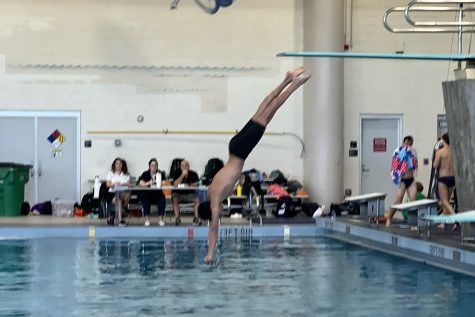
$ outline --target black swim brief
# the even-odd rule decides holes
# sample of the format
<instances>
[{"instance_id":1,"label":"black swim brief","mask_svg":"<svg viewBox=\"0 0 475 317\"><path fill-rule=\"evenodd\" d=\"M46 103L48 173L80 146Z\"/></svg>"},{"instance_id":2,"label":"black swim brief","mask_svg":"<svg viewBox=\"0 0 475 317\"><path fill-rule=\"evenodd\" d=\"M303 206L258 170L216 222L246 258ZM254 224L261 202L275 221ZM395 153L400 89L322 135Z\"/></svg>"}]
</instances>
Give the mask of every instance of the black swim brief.
<instances>
[{"instance_id":1,"label":"black swim brief","mask_svg":"<svg viewBox=\"0 0 475 317\"><path fill-rule=\"evenodd\" d=\"M258 123L254 121L250 120L239 133L232 138L229 143L229 153L234 155L244 160L245 160L253 149L258 143L262 137L265 131L265 127Z\"/></svg>"},{"instance_id":2,"label":"black swim brief","mask_svg":"<svg viewBox=\"0 0 475 317\"><path fill-rule=\"evenodd\" d=\"M455 185L455 178L452 176L443 176L445 177L440 177L439 176L438 181L444 184L448 187L454 187Z\"/></svg>"},{"instance_id":3,"label":"black swim brief","mask_svg":"<svg viewBox=\"0 0 475 317\"><path fill-rule=\"evenodd\" d=\"M409 188L412 184L414 182L414 178L412 177L410 178L402 178L401 181L402 182L405 184L406 188Z\"/></svg>"}]
</instances>

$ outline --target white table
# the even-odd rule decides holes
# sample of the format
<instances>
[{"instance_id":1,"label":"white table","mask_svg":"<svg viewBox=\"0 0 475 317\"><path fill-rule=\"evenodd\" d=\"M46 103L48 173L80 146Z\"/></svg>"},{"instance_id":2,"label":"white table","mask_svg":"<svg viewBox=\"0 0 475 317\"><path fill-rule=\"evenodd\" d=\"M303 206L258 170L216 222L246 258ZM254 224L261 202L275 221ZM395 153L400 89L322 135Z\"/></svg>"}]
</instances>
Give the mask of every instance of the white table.
<instances>
[{"instance_id":1,"label":"white table","mask_svg":"<svg viewBox=\"0 0 475 317\"><path fill-rule=\"evenodd\" d=\"M150 186L143 187L141 186L136 185L132 186L115 186L110 188L109 191L115 194L115 201L117 202L120 198L120 193L125 192L149 191L160 191L164 190L181 191L187 190L188 191L193 190L197 192L207 192L207 186L199 186L195 187L191 186L160 186L162 187ZM115 218L117 218L118 212L118 204L115 204Z\"/></svg>"}]
</instances>

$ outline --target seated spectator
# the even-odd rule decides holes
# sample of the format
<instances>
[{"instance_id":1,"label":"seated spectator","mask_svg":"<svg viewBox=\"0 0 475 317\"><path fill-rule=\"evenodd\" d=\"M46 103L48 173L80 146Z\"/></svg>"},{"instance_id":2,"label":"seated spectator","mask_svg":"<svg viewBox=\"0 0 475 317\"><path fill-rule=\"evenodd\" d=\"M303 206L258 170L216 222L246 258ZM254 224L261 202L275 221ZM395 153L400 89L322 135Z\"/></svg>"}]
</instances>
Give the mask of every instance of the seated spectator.
<instances>
[{"instance_id":1,"label":"seated spectator","mask_svg":"<svg viewBox=\"0 0 475 317\"><path fill-rule=\"evenodd\" d=\"M142 191L139 196L142 202L145 219L145 226L150 226L150 222L149 215L150 217L151 204L158 204L159 225L164 226L165 224L164 219L166 203L165 197L162 190ZM165 178L164 172L158 169L158 162L155 158L151 158L149 162L149 169L143 172L138 181L138 186L143 187L147 187L156 186L158 181L164 180ZM158 172L160 176L157 177Z\"/></svg>"},{"instance_id":2,"label":"seated spectator","mask_svg":"<svg viewBox=\"0 0 475 317\"><path fill-rule=\"evenodd\" d=\"M194 190L181 190L179 191L174 191L172 194L173 209L175 214L175 225L179 226L181 222L180 215L180 210L179 203L183 201L192 201L194 204L194 214L193 225L200 225L201 223L198 214L198 208L200 201L198 193ZM181 174L178 178L174 180L173 185L176 187L182 184L193 187L197 186L199 182L199 178L197 172L190 170L189 161L183 160L180 164Z\"/></svg>"},{"instance_id":3,"label":"seated spectator","mask_svg":"<svg viewBox=\"0 0 475 317\"><path fill-rule=\"evenodd\" d=\"M119 158L115 158L112 164L111 169L107 175L106 180L106 185L109 189L115 186L128 186L130 183L130 177L128 173L128 169L125 160ZM130 192L121 192L119 198L118 202L115 201L116 197L112 198L112 203L118 204L118 213L119 225L122 226L126 225L125 221L122 217L123 213L123 208L127 205L130 200L131 194Z\"/></svg>"}]
</instances>

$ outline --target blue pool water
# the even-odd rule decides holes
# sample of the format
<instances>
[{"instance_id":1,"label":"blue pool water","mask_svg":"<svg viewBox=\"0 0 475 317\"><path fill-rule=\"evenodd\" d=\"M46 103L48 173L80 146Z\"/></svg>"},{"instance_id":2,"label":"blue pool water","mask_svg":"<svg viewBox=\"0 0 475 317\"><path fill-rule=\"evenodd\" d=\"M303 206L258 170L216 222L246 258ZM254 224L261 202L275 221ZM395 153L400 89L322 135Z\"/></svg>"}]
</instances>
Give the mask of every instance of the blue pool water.
<instances>
[{"instance_id":1,"label":"blue pool water","mask_svg":"<svg viewBox=\"0 0 475 317\"><path fill-rule=\"evenodd\" d=\"M201 316L444 316L469 316L474 311L475 279L473 278L322 237L315 238L233 240L221 242L217 262L211 266L203 264L207 242L194 240L112 240L48 239L0 241L0 316L174 316L178 315Z\"/></svg>"}]
</instances>

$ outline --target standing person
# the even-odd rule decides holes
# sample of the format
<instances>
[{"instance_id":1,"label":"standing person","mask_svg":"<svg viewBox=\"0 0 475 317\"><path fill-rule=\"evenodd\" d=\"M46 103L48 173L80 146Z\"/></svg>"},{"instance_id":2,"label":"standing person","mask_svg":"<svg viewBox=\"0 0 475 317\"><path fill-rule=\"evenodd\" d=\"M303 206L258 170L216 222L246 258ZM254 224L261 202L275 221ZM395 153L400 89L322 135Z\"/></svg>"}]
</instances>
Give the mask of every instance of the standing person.
<instances>
[{"instance_id":1,"label":"standing person","mask_svg":"<svg viewBox=\"0 0 475 317\"><path fill-rule=\"evenodd\" d=\"M109 189L116 186L129 186L130 182L130 175L129 177L126 161L120 158L115 158L111 166L111 171L108 172L106 179L106 185ZM118 204L118 212L119 226L124 226L126 225L125 221L122 217L123 213L123 209L128 203L130 201L131 193L125 191L120 193L118 202L115 201L116 197L112 198L112 203Z\"/></svg>"},{"instance_id":2,"label":"standing person","mask_svg":"<svg viewBox=\"0 0 475 317\"><path fill-rule=\"evenodd\" d=\"M436 170L438 169L439 176L438 179L438 188L439 196L443 211L443 214L450 215L456 214L449 201L455 186L455 182L451 150L449 137L446 132L442 137L441 143L441 147L436 153L434 162L433 166ZM439 228L444 229L444 223L439 224ZM454 230L459 226L456 222L454 225Z\"/></svg>"},{"instance_id":3,"label":"standing person","mask_svg":"<svg viewBox=\"0 0 475 317\"><path fill-rule=\"evenodd\" d=\"M286 76L282 83L277 86L262 102L254 115L237 135L232 138L229 144L229 157L226 164L215 176L212 182L208 188L208 193L209 201L200 204L199 213L202 219L210 219L208 238L208 253L205 258L205 262L209 262L213 261L215 249L217 241L219 221L219 215L222 208L222 201L232 190L235 184L241 176L245 160L253 149L258 143L264 133L266 127L272 119L276 112L294 91L307 81L311 77L303 75L305 70L302 66L292 71L287 72Z\"/></svg>"},{"instance_id":4,"label":"standing person","mask_svg":"<svg viewBox=\"0 0 475 317\"><path fill-rule=\"evenodd\" d=\"M181 224L180 211L180 207L179 205L180 201L192 201L194 205L194 214L193 225L202 225L198 215L198 208L200 201L198 193L194 190L177 190L172 193L172 197L173 207L175 215L175 225L177 226ZM198 174L194 170L190 170L190 166L188 160L183 160L180 164L181 174L178 178L174 180L173 185L176 187L181 184L188 185L186 186L194 187L198 186L199 182L199 178Z\"/></svg>"},{"instance_id":5,"label":"standing person","mask_svg":"<svg viewBox=\"0 0 475 317\"><path fill-rule=\"evenodd\" d=\"M148 190L140 192L140 199L142 203L144 211L145 221L145 226L150 226L150 218L149 220L151 205L152 203L158 205L159 226L165 226L164 218L166 205L166 200L164 194L162 190ZM158 169L158 162L155 158L151 158L148 164L150 168L143 172L138 181L138 186L143 187L149 187L156 186L158 181L164 180L165 176L164 172ZM160 176L156 177L158 173Z\"/></svg>"},{"instance_id":6,"label":"standing person","mask_svg":"<svg viewBox=\"0 0 475 317\"><path fill-rule=\"evenodd\" d=\"M412 136L405 136L403 140L403 144L394 151L392 163L391 174L394 183L398 186L394 205L401 203L405 193L407 191L410 201L416 200L416 196L417 190L414 177L418 167L417 155L413 145L414 141ZM386 222L387 227L391 226L391 221L397 209L391 208Z\"/></svg>"}]
</instances>

